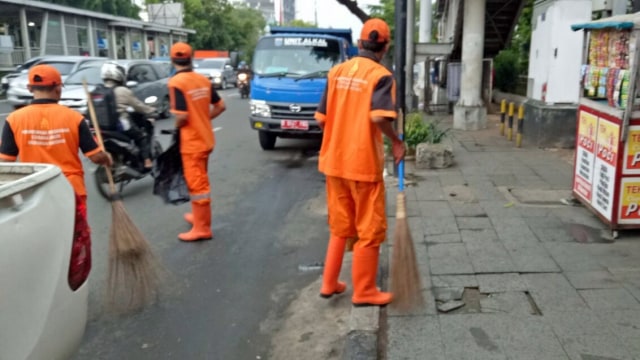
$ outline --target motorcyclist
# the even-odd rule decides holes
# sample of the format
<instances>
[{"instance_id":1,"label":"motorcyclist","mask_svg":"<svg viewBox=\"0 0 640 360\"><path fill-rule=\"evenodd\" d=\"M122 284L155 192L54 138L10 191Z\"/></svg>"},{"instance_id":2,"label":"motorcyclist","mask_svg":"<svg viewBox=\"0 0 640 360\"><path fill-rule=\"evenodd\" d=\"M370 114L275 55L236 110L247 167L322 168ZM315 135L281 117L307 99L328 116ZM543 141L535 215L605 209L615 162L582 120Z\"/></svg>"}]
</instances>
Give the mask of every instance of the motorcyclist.
<instances>
[{"instance_id":1,"label":"motorcyclist","mask_svg":"<svg viewBox=\"0 0 640 360\"><path fill-rule=\"evenodd\" d=\"M248 80L250 80L252 75L252 72L248 65L247 65L245 61L241 61L238 66L238 75L242 73L246 73L248 77Z\"/></svg>"},{"instance_id":2,"label":"motorcyclist","mask_svg":"<svg viewBox=\"0 0 640 360\"><path fill-rule=\"evenodd\" d=\"M137 98L131 90L125 86L126 80L126 70L122 66L112 62L105 62L101 69L101 77L106 87L113 88L120 122L123 133L132 138L140 150L144 161L144 166L146 170L150 170L152 166L150 143L150 139L145 129L150 128L157 114L156 109L145 104ZM128 107L132 107L134 111L145 115L144 118L146 123L136 123L127 111Z\"/></svg>"},{"instance_id":3,"label":"motorcyclist","mask_svg":"<svg viewBox=\"0 0 640 360\"><path fill-rule=\"evenodd\" d=\"M248 65L247 65L245 61L241 61L238 66L237 77L237 82L238 86L240 89L240 93L242 94L246 93L247 95L249 92L250 83L252 76L252 72ZM245 83L246 89L244 89L240 86L241 78L240 80L241 74L245 74L245 79L242 79Z\"/></svg>"}]
</instances>

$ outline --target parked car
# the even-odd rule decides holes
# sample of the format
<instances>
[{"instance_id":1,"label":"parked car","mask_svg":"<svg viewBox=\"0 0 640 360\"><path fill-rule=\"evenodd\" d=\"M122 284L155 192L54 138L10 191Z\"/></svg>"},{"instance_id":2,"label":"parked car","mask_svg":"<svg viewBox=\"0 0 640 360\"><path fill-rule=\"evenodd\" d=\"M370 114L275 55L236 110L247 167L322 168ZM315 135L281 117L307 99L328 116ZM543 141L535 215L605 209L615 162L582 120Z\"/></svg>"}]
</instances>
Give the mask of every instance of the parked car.
<instances>
[{"instance_id":1,"label":"parked car","mask_svg":"<svg viewBox=\"0 0 640 360\"><path fill-rule=\"evenodd\" d=\"M150 60L161 64L162 66L166 71L169 77L170 77L175 74L175 69L171 62L170 58L166 57L155 57Z\"/></svg>"},{"instance_id":2,"label":"parked car","mask_svg":"<svg viewBox=\"0 0 640 360\"><path fill-rule=\"evenodd\" d=\"M126 86L132 89L135 95L142 101L149 97L154 96L158 99L156 103L149 104L157 109L161 118L166 118L170 116L169 107L169 102L168 83L169 75L164 67L162 63L146 60L116 60L116 62L124 67L127 73L127 81ZM105 61L101 61L84 66L69 75L65 81L59 104L64 105L78 111L84 115L88 115L86 94L82 84L83 79L86 79L90 92L94 89L96 85L104 83L100 75L101 66Z\"/></svg>"},{"instance_id":3,"label":"parked car","mask_svg":"<svg viewBox=\"0 0 640 360\"><path fill-rule=\"evenodd\" d=\"M194 65L194 70L199 73L209 78L217 88L226 89L230 83L237 87L236 72L232 66L230 58L207 58L197 61Z\"/></svg>"},{"instance_id":4,"label":"parked car","mask_svg":"<svg viewBox=\"0 0 640 360\"><path fill-rule=\"evenodd\" d=\"M97 62L107 60L103 57L68 56L47 56L34 64L47 64L56 68L60 72L63 82L67 76L85 64L92 62ZM15 109L29 104L33 98L27 87L28 81L28 73L23 73L13 79L9 84L9 88L7 92L7 100Z\"/></svg>"},{"instance_id":5,"label":"parked car","mask_svg":"<svg viewBox=\"0 0 640 360\"><path fill-rule=\"evenodd\" d=\"M41 56L37 56L39 57L34 57L22 64L17 66L16 69L4 75L0 81L0 94L4 94L9 88L9 84L12 80L20 75L28 72L29 68L44 58Z\"/></svg>"},{"instance_id":6,"label":"parked car","mask_svg":"<svg viewBox=\"0 0 640 360\"><path fill-rule=\"evenodd\" d=\"M0 331L0 359L50 359L60 360L70 358L77 350L83 338L87 321L91 244L86 237L75 232L75 201L73 188L57 166L45 164L18 163L0 163L0 229L2 248L0 252Z\"/></svg>"}]
</instances>

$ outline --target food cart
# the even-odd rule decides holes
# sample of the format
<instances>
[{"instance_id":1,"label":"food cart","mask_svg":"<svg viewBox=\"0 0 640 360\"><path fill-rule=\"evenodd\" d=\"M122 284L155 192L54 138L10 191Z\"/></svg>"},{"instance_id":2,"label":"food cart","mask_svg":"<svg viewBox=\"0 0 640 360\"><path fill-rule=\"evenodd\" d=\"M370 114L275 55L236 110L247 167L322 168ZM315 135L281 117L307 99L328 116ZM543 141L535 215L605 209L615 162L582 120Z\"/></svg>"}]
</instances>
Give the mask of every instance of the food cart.
<instances>
[{"instance_id":1,"label":"food cart","mask_svg":"<svg viewBox=\"0 0 640 360\"><path fill-rule=\"evenodd\" d=\"M617 237L619 229L640 229L640 117L639 104L636 100L638 93L638 70L640 58L640 13L607 18L583 24L572 25L573 31L584 30L584 46L582 68L581 96L577 117L576 152L574 170L573 195L610 227L613 239Z\"/></svg>"}]
</instances>

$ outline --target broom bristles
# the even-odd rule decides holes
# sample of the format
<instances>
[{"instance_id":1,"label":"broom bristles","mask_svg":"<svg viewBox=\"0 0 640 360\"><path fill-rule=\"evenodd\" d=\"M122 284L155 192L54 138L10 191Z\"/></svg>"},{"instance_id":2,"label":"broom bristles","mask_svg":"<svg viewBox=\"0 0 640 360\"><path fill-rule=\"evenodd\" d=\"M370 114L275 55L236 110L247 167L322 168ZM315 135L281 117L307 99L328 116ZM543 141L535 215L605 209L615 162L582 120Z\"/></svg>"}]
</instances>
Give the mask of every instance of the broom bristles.
<instances>
[{"instance_id":1,"label":"broom bristles","mask_svg":"<svg viewBox=\"0 0 640 360\"><path fill-rule=\"evenodd\" d=\"M162 276L162 269L149 244L145 237L128 215L121 200L114 200L112 204L112 224L110 232L109 255L109 266L107 294L107 303L110 310L117 312L127 312L139 309L152 303L158 291Z\"/></svg>"},{"instance_id":2,"label":"broom bristles","mask_svg":"<svg viewBox=\"0 0 640 360\"><path fill-rule=\"evenodd\" d=\"M394 232L394 241L392 251L393 251L391 269L391 287L394 298L392 306L402 312L407 312L422 307L425 303L421 289L421 282L412 239L409 228L406 215L406 202L404 193L400 192L397 197L397 207L396 222Z\"/></svg>"}]
</instances>

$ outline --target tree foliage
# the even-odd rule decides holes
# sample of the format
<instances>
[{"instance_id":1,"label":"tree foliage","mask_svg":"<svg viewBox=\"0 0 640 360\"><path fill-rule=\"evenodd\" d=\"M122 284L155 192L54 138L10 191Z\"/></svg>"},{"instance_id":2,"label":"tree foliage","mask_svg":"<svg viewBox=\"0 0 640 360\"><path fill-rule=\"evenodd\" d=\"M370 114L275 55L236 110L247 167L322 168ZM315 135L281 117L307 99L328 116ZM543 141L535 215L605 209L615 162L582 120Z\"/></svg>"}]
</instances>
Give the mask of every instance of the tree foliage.
<instances>
[{"instance_id":1,"label":"tree foliage","mask_svg":"<svg viewBox=\"0 0 640 360\"><path fill-rule=\"evenodd\" d=\"M527 74L528 70L532 28L531 24L533 12L534 0L525 0L526 2L521 13L509 46L498 54L494 61L496 87L507 92L515 92L518 84L520 75Z\"/></svg>"},{"instance_id":2,"label":"tree foliage","mask_svg":"<svg viewBox=\"0 0 640 360\"><path fill-rule=\"evenodd\" d=\"M303 20L298 19L294 19L287 24L287 26L293 27L308 28L317 28L317 26L315 23L307 22Z\"/></svg>"},{"instance_id":3,"label":"tree foliage","mask_svg":"<svg viewBox=\"0 0 640 360\"><path fill-rule=\"evenodd\" d=\"M127 17L135 19L139 19L139 13L141 9L130 0L41 0L44 2L72 7L80 9L84 9L113 15Z\"/></svg>"}]
</instances>

